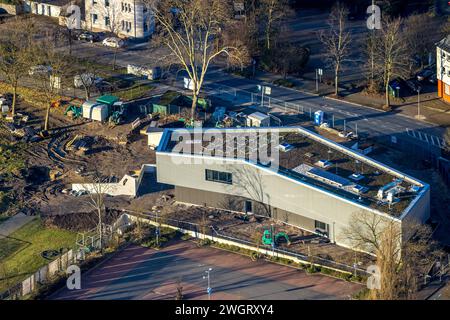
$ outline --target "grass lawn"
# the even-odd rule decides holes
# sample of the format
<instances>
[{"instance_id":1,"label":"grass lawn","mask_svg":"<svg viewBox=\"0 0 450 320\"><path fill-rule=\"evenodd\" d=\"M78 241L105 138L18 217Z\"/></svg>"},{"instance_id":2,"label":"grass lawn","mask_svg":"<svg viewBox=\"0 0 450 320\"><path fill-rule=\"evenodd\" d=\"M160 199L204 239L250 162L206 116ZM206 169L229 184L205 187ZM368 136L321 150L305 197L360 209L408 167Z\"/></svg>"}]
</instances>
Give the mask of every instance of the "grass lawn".
<instances>
[{"instance_id":1,"label":"grass lawn","mask_svg":"<svg viewBox=\"0 0 450 320\"><path fill-rule=\"evenodd\" d=\"M149 83L138 83L129 88L117 91L116 90L113 94L117 96L123 100L132 100L144 97L149 95L149 92L156 88L155 87L155 86Z\"/></svg>"},{"instance_id":2,"label":"grass lawn","mask_svg":"<svg viewBox=\"0 0 450 320\"><path fill-rule=\"evenodd\" d=\"M24 279L30 274L36 271L44 265L51 262L40 256L43 250L58 250L61 248L71 248L75 245L76 234L65 230L44 228L41 223L41 219L37 218L13 233L7 238L0 239L0 292L6 290L8 286L11 286ZM5 280L5 271L8 276L8 280Z\"/></svg>"}]
</instances>

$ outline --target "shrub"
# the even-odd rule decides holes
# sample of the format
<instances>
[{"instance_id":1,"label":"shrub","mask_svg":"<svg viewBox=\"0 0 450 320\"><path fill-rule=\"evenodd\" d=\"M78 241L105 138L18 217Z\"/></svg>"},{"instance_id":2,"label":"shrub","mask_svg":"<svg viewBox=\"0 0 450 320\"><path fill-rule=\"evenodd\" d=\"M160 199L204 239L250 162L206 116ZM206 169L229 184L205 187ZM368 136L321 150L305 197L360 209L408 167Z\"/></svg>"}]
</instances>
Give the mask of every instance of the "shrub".
<instances>
[{"instance_id":1,"label":"shrub","mask_svg":"<svg viewBox=\"0 0 450 320\"><path fill-rule=\"evenodd\" d=\"M276 86L277 85L289 88L294 88L295 86L295 85L292 81L285 79L278 79L273 82Z\"/></svg>"}]
</instances>

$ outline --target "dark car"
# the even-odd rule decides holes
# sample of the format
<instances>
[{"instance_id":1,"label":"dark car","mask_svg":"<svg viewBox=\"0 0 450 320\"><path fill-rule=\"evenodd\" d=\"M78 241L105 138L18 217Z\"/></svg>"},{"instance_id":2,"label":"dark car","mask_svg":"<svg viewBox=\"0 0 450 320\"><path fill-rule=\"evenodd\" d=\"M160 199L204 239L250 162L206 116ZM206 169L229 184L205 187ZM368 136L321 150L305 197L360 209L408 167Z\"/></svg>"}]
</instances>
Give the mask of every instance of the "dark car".
<instances>
[{"instance_id":1,"label":"dark car","mask_svg":"<svg viewBox=\"0 0 450 320\"><path fill-rule=\"evenodd\" d=\"M411 79L406 81L405 80L406 84L407 85L411 92L416 93L422 89L420 85L417 80L413 79Z\"/></svg>"},{"instance_id":2,"label":"dark car","mask_svg":"<svg viewBox=\"0 0 450 320\"><path fill-rule=\"evenodd\" d=\"M418 81L423 81L427 79L433 75L433 71L429 69L425 69L417 73L416 77Z\"/></svg>"},{"instance_id":3,"label":"dark car","mask_svg":"<svg viewBox=\"0 0 450 320\"><path fill-rule=\"evenodd\" d=\"M98 36L95 34L90 33L86 32L83 32L78 36L78 40L83 41L92 42L90 43L97 42L100 40Z\"/></svg>"}]
</instances>

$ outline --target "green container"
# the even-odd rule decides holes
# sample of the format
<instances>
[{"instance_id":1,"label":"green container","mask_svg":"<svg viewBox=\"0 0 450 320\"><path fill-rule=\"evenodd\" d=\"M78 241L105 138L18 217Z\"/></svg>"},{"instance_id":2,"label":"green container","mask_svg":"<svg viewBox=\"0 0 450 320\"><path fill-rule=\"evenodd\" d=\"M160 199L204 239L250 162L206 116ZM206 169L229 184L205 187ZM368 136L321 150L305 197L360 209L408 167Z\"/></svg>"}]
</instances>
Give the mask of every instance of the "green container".
<instances>
[{"instance_id":1,"label":"green container","mask_svg":"<svg viewBox=\"0 0 450 320\"><path fill-rule=\"evenodd\" d=\"M120 99L116 96L110 95L106 95L99 97L96 101L100 103L107 104L105 105L111 106L116 102L120 101Z\"/></svg>"}]
</instances>

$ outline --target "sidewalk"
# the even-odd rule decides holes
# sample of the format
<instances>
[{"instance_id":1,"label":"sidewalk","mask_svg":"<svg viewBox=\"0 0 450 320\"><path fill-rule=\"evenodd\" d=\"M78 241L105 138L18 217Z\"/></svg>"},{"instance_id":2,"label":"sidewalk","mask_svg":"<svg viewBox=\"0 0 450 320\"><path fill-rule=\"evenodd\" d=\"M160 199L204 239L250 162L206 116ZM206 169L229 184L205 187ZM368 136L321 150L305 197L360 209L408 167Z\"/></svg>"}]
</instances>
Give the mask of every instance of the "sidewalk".
<instances>
[{"instance_id":1,"label":"sidewalk","mask_svg":"<svg viewBox=\"0 0 450 320\"><path fill-rule=\"evenodd\" d=\"M425 116L424 122L445 126L450 125L450 106L441 101L437 96L437 93L427 93L421 95L421 115ZM351 90L345 87L341 87L339 91L343 94L342 101L349 102L381 110L381 107L384 103L384 95L376 96L370 96L360 92L351 92ZM391 99L392 108L396 111L405 116L416 119L417 111L417 99L415 95L403 100L397 99ZM286 79L295 84L294 90L311 94L316 94L315 79L289 77ZM276 80L282 79L282 76L259 70L257 70L255 77L251 79L272 83ZM328 85L320 82L318 95L325 96L330 96L334 94L334 87Z\"/></svg>"},{"instance_id":2,"label":"sidewalk","mask_svg":"<svg viewBox=\"0 0 450 320\"><path fill-rule=\"evenodd\" d=\"M23 213L19 213L14 216L11 217L0 225L0 239L1 239L8 236L35 218L34 216L28 216Z\"/></svg>"}]
</instances>

